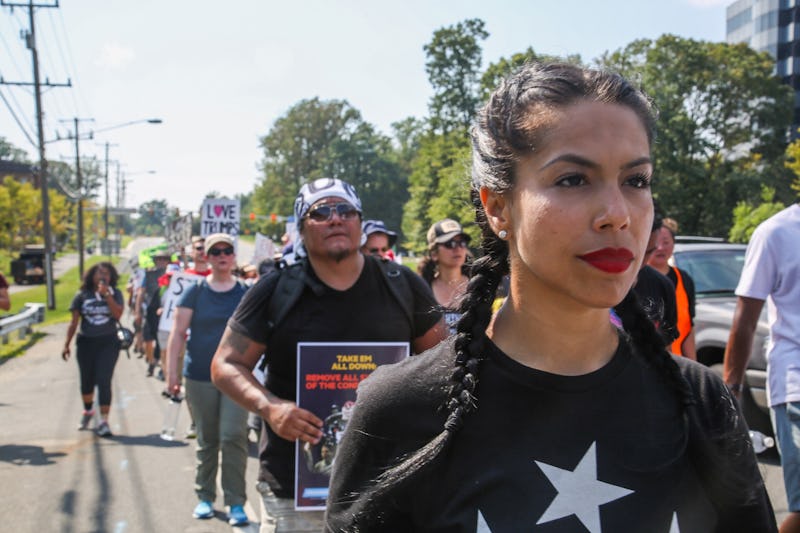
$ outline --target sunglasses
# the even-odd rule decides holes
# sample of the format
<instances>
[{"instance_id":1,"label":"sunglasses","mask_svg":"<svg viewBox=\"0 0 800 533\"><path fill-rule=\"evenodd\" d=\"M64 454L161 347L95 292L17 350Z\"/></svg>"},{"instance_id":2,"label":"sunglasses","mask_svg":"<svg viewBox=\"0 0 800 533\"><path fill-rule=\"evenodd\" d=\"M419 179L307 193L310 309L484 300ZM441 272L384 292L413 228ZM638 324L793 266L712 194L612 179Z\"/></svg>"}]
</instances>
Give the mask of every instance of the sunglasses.
<instances>
[{"instance_id":1,"label":"sunglasses","mask_svg":"<svg viewBox=\"0 0 800 533\"><path fill-rule=\"evenodd\" d=\"M360 213L355 207L348 203L343 202L336 204L325 204L314 207L310 209L306 216L309 219L315 222L326 222L332 220L334 212L343 220L350 220L356 217Z\"/></svg>"},{"instance_id":2,"label":"sunglasses","mask_svg":"<svg viewBox=\"0 0 800 533\"><path fill-rule=\"evenodd\" d=\"M466 240L460 240L452 239L444 243L441 243L438 245L449 249L467 248L468 244Z\"/></svg>"},{"instance_id":3,"label":"sunglasses","mask_svg":"<svg viewBox=\"0 0 800 533\"><path fill-rule=\"evenodd\" d=\"M213 248L208 251L208 256L218 256L222 254L229 256L234 254L234 247L226 247L224 248Z\"/></svg>"},{"instance_id":4,"label":"sunglasses","mask_svg":"<svg viewBox=\"0 0 800 533\"><path fill-rule=\"evenodd\" d=\"M198 246L194 248L195 250L200 251L204 251L204 247L202 246Z\"/></svg>"},{"instance_id":5,"label":"sunglasses","mask_svg":"<svg viewBox=\"0 0 800 533\"><path fill-rule=\"evenodd\" d=\"M371 255L379 256L384 253L385 253L390 249L386 248L369 248L368 251Z\"/></svg>"}]
</instances>

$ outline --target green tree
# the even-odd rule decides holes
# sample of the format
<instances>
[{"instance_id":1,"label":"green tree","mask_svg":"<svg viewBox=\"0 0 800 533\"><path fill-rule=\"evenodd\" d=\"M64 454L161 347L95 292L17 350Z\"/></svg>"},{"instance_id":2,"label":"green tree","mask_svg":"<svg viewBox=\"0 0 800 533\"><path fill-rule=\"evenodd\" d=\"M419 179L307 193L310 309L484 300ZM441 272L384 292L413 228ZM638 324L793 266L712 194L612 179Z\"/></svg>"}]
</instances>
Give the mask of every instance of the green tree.
<instances>
[{"instance_id":1,"label":"green tree","mask_svg":"<svg viewBox=\"0 0 800 533\"><path fill-rule=\"evenodd\" d=\"M468 131L480 102L480 80L482 57L481 41L489 36L481 19L469 19L456 24L436 30L430 42L424 46L426 57L426 72L434 92L429 104L430 116L425 127L423 121L399 123L395 131L402 146L414 148L405 152L405 168L409 169L409 199L403 210L402 230L406 238L405 247L418 253L427 249L426 234L431 224L443 218L455 218L468 228L473 216L469 203L469 154L470 144Z\"/></svg>"},{"instance_id":2,"label":"green tree","mask_svg":"<svg viewBox=\"0 0 800 533\"><path fill-rule=\"evenodd\" d=\"M136 233L140 235L163 235L164 231L165 223L174 211L164 199L152 199L139 206L136 220L134 225Z\"/></svg>"},{"instance_id":3,"label":"green tree","mask_svg":"<svg viewBox=\"0 0 800 533\"><path fill-rule=\"evenodd\" d=\"M795 191L800 198L800 139L796 139L786 147L786 159L784 163L785 168L792 172L793 176L791 184L791 189Z\"/></svg>"},{"instance_id":4,"label":"green tree","mask_svg":"<svg viewBox=\"0 0 800 533\"><path fill-rule=\"evenodd\" d=\"M11 161L21 163L31 163L27 153L6 140L5 137L0 136L0 161Z\"/></svg>"},{"instance_id":5,"label":"green tree","mask_svg":"<svg viewBox=\"0 0 800 533\"><path fill-rule=\"evenodd\" d=\"M429 105L431 126L437 133L445 133L456 130L465 130L470 126L480 101L479 90L479 78L482 59L482 50L480 42L489 36L481 19L469 19L453 25L436 30L430 42L423 47L426 54L425 69L434 92Z\"/></svg>"},{"instance_id":6,"label":"green tree","mask_svg":"<svg viewBox=\"0 0 800 533\"><path fill-rule=\"evenodd\" d=\"M41 191L28 182L20 182L10 177L6 177L1 180L0 195L0 247L12 250L20 250L25 244L34 243L43 243L43 229ZM72 226L69 211L69 205L65 196L51 189L48 194L50 213L51 228L55 243L63 244L70 234Z\"/></svg>"},{"instance_id":7,"label":"green tree","mask_svg":"<svg viewBox=\"0 0 800 533\"><path fill-rule=\"evenodd\" d=\"M665 35L654 41L645 39L634 41L625 48L603 56L598 62L601 66L618 71L629 79L638 80L652 99L659 112L658 126L659 134L653 149L655 174L654 191L664 211L677 220L688 234L725 235L731 225L731 214L736 204L756 196L762 184L775 188L780 199L784 197L790 188L781 164L792 107L792 90L773 74L773 59L766 53L759 53L742 44L713 43Z\"/></svg>"},{"instance_id":8,"label":"green tree","mask_svg":"<svg viewBox=\"0 0 800 533\"><path fill-rule=\"evenodd\" d=\"M323 168L334 140L345 137L362 122L360 113L344 101L338 100L323 101L318 98L300 101L289 109L287 113L278 119L268 133L260 140L264 155L260 165L263 177L254 192L254 206L268 213L291 215L295 197L301 186L311 180L324 177Z\"/></svg>"},{"instance_id":9,"label":"green tree","mask_svg":"<svg viewBox=\"0 0 800 533\"><path fill-rule=\"evenodd\" d=\"M487 67L480 79L480 87L481 101L486 101L494 89L498 87L501 81L519 68L527 63L537 61L559 61L579 65L583 64L579 54L573 54L563 57L554 56L545 54L537 54L532 47L528 47L525 51L514 54L509 58L501 58Z\"/></svg>"},{"instance_id":10,"label":"green tree","mask_svg":"<svg viewBox=\"0 0 800 533\"><path fill-rule=\"evenodd\" d=\"M442 218L455 218L463 224L467 224L472 221L473 214L462 208L468 201L469 188L467 184L469 143L466 134L460 130L446 134L429 133L421 139L419 151L412 163L412 172L409 178L409 199L404 208L402 227L406 240L404 247L417 253L423 252L427 247L426 234L431 224Z\"/></svg>"},{"instance_id":11,"label":"green tree","mask_svg":"<svg viewBox=\"0 0 800 533\"><path fill-rule=\"evenodd\" d=\"M332 142L322 166L324 175L345 180L353 185L358 192L362 202L364 219L382 219L390 229L399 229L402 217L402 208L408 198L406 175L401 171L401 166L395 161L391 141L388 137L376 131L373 125L362 122Z\"/></svg>"},{"instance_id":12,"label":"green tree","mask_svg":"<svg viewBox=\"0 0 800 533\"><path fill-rule=\"evenodd\" d=\"M745 201L740 201L734 209L733 214L734 223L729 232L729 241L734 242L745 243L749 242L753 232L759 224L784 209L785 205L783 203L774 201L775 194L775 190L769 187L763 186L761 196L761 203L755 205Z\"/></svg>"},{"instance_id":13,"label":"green tree","mask_svg":"<svg viewBox=\"0 0 800 533\"><path fill-rule=\"evenodd\" d=\"M389 227L400 227L402 206L407 198L407 179L402 171L390 138L380 133L362 118L360 112L344 101L323 101L316 98L299 102L277 121L270 131L262 140L264 151L262 166L264 177L253 193L251 211L259 215L292 215L295 196L302 185L314 179L324 177L344 179L356 188L362 201L365 217L383 219ZM268 221L255 225L269 235L275 235L274 224Z\"/></svg>"}]
</instances>

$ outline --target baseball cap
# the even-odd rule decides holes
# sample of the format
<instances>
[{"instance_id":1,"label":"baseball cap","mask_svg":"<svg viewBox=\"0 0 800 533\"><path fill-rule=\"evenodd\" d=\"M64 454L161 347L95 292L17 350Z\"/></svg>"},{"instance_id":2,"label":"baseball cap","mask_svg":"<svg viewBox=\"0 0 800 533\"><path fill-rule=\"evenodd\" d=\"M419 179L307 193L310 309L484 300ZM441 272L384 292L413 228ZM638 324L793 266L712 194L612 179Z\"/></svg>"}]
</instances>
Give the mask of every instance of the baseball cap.
<instances>
[{"instance_id":1,"label":"baseball cap","mask_svg":"<svg viewBox=\"0 0 800 533\"><path fill-rule=\"evenodd\" d=\"M461 225L453 219L445 219L433 224L428 231L427 236L428 245L432 246L436 244L441 244L449 241L457 236L462 236L468 243L471 239L470 236L463 232Z\"/></svg>"},{"instance_id":2,"label":"baseball cap","mask_svg":"<svg viewBox=\"0 0 800 533\"><path fill-rule=\"evenodd\" d=\"M390 247L394 245L397 239L397 234L394 232L387 229L383 221L379 220L365 220L362 225L362 231L364 238L364 242L372 233L385 233L388 237L388 242Z\"/></svg>"},{"instance_id":3,"label":"baseball cap","mask_svg":"<svg viewBox=\"0 0 800 533\"><path fill-rule=\"evenodd\" d=\"M208 254L209 250L215 245L219 243L225 243L234 246L234 242L232 237L228 234L224 233L217 233L206 236L204 244L205 248L205 253Z\"/></svg>"},{"instance_id":4,"label":"baseball cap","mask_svg":"<svg viewBox=\"0 0 800 533\"><path fill-rule=\"evenodd\" d=\"M152 259L164 259L171 260L171 255L168 251L164 250L158 250L151 255Z\"/></svg>"}]
</instances>

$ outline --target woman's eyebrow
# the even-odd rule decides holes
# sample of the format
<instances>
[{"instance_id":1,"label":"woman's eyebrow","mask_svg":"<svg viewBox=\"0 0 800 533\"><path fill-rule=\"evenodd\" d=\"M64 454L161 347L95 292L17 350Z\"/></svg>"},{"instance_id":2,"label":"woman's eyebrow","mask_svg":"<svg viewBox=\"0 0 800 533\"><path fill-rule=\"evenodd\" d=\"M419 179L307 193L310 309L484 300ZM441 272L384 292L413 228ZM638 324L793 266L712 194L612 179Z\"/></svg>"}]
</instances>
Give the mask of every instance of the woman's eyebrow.
<instances>
[{"instance_id":1,"label":"woman's eyebrow","mask_svg":"<svg viewBox=\"0 0 800 533\"><path fill-rule=\"evenodd\" d=\"M542 170L550 166L559 162L565 162L575 164L589 168L596 169L600 167L599 164L584 157L576 154L566 153L568 154L562 154L545 163L539 170ZM619 169L624 170L646 164L651 164L651 158L646 156L645 157L641 157L622 165Z\"/></svg>"}]
</instances>

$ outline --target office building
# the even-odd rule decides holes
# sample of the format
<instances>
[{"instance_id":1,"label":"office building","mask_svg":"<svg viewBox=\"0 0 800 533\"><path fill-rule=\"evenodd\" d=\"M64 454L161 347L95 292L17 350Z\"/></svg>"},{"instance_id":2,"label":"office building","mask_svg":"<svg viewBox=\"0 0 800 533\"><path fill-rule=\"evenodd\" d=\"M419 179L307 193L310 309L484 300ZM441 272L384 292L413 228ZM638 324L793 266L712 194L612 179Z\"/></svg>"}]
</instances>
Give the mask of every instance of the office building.
<instances>
[{"instance_id":1,"label":"office building","mask_svg":"<svg viewBox=\"0 0 800 533\"><path fill-rule=\"evenodd\" d=\"M726 18L726 39L728 43L746 42L755 50L769 52L775 60L775 72L782 80L793 88L795 95L792 131L797 135L797 129L800 125L800 0L738 0L727 7Z\"/></svg>"}]
</instances>

